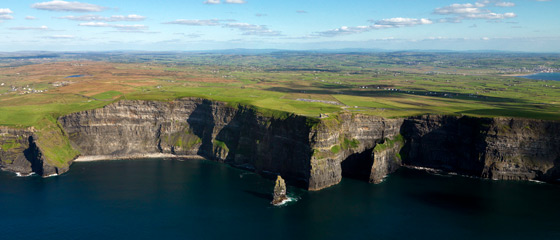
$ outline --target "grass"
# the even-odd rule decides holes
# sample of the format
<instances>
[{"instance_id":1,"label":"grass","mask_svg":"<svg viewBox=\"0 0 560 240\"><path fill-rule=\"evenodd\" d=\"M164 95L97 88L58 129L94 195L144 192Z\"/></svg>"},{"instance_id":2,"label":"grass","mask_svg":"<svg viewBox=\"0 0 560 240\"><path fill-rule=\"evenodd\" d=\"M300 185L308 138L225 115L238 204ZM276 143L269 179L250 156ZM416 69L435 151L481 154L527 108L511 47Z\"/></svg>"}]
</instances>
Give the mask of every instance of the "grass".
<instances>
[{"instance_id":1,"label":"grass","mask_svg":"<svg viewBox=\"0 0 560 240\"><path fill-rule=\"evenodd\" d=\"M346 149L357 148L360 142L356 139L349 140L349 139L344 138L341 144L342 149Z\"/></svg>"},{"instance_id":2,"label":"grass","mask_svg":"<svg viewBox=\"0 0 560 240\"><path fill-rule=\"evenodd\" d=\"M16 97L5 99L0 103L0 121L1 125L23 128L24 127L37 126L42 119L49 117L55 118L74 112L98 108L110 103L108 102L93 101L86 98L75 95L65 94L60 95L50 94L34 94L32 95L16 96Z\"/></svg>"},{"instance_id":3,"label":"grass","mask_svg":"<svg viewBox=\"0 0 560 240\"><path fill-rule=\"evenodd\" d=\"M340 146L338 145L334 145L336 146L331 147L331 152L334 154L338 154L341 150Z\"/></svg>"},{"instance_id":4,"label":"grass","mask_svg":"<svg viewBox=\"0 0 560 240\"><path fill-rule=\"evenodd\" d=\"M4 144L3 144L0 146L2 150L6 152L7 151L12 149L21 147L21 144L20 144L13 139L11 140L5 141Z\"/></svg>"},{"instance_id":5,"label":"grass","mask_svg":"<svg viewBox=\"0 0 560 240\"><path fill-rule=\"evenodd\" d=\"M402 135L398 134L400 135L396 135L394 138L388 139L390 138L385 139L383 143L379 143L375 146L373 151L376 152L381 152L386 150L387 149L394 147L396 143L401 143L401 147L403 142L404 144L404 139Z\"/></svg>"},{"instance_id":6,"label":"grass","mask_svg":"<svg viewBox=\"0 0 560 240\"><path fill-rule=\"evenodd\" d=\"M38 138L36 144L41 150L47 162L56 167L67 167L69 161L75 158L79 153L77 150L73 149L65 133L54 117L47 117L39 120L36 126L39 131L37 131Z\"/></svg>"},{"instance_id":7,"label":"grass","mask_svg":"<svg viewBox=\"0 0 560 240\"><path fill-rule=\"evenodd\" d=\"M219 148L227 152L229 152L229 149L225 143L225 142L218 140L214 139L216 140L213 140L213 147L215 151L218 147Z\"/></svg>"},{"instance_id":8,"label":"grass","mask_svg":"<svg viewBox=\"0 0 560 240\"><path fill-rule=\"evenodd\" d=\"M124 93L117 91L109 91L94 95L91 97L95 99L106 100L113 99L117 97L122 95Z\"/></svg>"}]
</instances>

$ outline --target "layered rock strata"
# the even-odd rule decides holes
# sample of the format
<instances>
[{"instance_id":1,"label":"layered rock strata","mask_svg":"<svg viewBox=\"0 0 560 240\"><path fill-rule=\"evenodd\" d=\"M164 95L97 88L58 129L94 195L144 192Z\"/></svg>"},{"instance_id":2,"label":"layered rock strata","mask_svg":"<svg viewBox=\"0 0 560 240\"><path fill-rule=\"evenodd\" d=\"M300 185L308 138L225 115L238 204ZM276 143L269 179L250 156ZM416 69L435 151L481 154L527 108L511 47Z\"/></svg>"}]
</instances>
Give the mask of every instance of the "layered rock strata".
<instances>
[{"instance_id":1,"label":"layered rock strata","mask_svg":"<svg viewBox=\"0 0 560 240\"><path fill-rule=\"evenodd\" d=\"M556 181L560 176L560 122L539 120L504 118L482 118L447 116L427 116L393 119L347 113L343 113L320 120L301 116L285 114L264 114L250 107L242 106L231 106L225 103L193 98L188 98L169 102L145 101L121 101L98 109L74 113L57 119L75 149L88 158L126 158L130 156L167 155L175 156L196 155L271 176L282 175L288 183L310 190L318 190L338 183L344 176L377 183L403 165L431 168L473 176L500 179ZM32 144L36 135L30 130L12 130L3 128L1 143L18 142L7 150L0 151L3 169L22 172L34 171L31 166L40 155L40 149ZM29 149L36 153L27 156L22 153Z\"/></svg>"},{"instance_id":2,"label":"layered rock strata","mask_svg":"<svg viewBox=\"0 0 560 240\"><path fill-rule=\"evenodd\" d=\"M280 118L266 117L251 108L242 106L233 107L223 103L191 98L168 102L140 101L123 101L98 109L71 114L60 118L59 122L63 126L75 148L84 156L104 155L118 158L123 156L159 153L179 155L199 155L209 159L219 161L265 174L283 175L293 184L306 188L309 177L309 161L312 151L309 139L310 131L305 117L293 115L285 115Z\"/></svg>"}]
</instances>

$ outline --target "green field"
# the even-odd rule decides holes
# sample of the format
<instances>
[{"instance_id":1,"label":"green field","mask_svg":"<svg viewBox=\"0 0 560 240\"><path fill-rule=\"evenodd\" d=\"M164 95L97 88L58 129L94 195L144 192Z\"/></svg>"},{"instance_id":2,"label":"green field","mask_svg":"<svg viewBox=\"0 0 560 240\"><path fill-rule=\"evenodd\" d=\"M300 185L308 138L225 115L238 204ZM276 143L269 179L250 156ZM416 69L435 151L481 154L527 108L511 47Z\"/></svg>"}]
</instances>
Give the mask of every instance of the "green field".
<instances>
[{"instance_id":1,"label":"green field","mask_svg":"<svg viewBox=\"0 0 560 240\"><path fill-rule=\"evenodd\" d=\"M0 60L0 82L5 83L0 88L0 125L19 127L37 126L44 119L53 119L68 113L101 107L122 99L168 101L184 97L198 97L252 106L263 111L294 113L317 118L321 113L335 114L342 111L388 117L403 117L430 113L435 114L482 116L505 116L556 120L560 119L560 82L532 80L509 76L508 74L526 74L541 68L560 69L560 56L556 54L483 54L434 53L325 54L288 52L257 55L181 54L165 56L144 54L134 55L112 56L111 61L90 61L86 58L75 59L61 55L60 59L45 61L36 60L26 64L13 60ZM85 77L71 78L65 77L85 73ZM30 88L44 92L29 92Z\"/></svg>"}]
</instances>

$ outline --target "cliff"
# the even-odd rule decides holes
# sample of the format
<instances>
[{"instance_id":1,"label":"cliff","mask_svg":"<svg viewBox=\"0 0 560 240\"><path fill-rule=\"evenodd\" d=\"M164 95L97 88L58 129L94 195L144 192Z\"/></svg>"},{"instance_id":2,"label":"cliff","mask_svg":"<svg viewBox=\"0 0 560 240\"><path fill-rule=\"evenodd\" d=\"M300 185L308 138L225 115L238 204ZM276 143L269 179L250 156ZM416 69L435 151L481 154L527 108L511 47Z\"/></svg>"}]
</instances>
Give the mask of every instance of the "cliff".
<instances>
[{"instance_id":1,"label":"cliff","mask_svg":"<svg viewBox=\"0 0 560 240\"><path fill-rule=\"evenodd\" d=\"M98 109L74 113L59 118L59 135L67 137L70 145L84 156L100 156L112 158L160 153L180 156L187 155L198 155L270 176L282 175L288 183L310 190L318 190L337 184L344 176L377 183L403 165L433 168L445 171L486 178L501 179L554 181L560 178L560 122L524 119L500 118L482 118L447 116L426 116L392 119L349 113L342 113L320 120L286 113L264 112L248 106L235 105L194 98L186 98L169 102L145 101L120 101ZM41 135L31 130L18 130L3 128L2 143L16 143L0 153L3 169L25 173L34 171L32 165L40 166L41 175L66 171L65 165L44 157L48 148Z\"/></svg>"},{"instance_id":2,"label":"cliff","mask_svg":"<svg viewBox=\"0 0 560 240\"><path fill-rule=\"evenodd\" d=\"M370 179L374 167L373 151L376 145L383 142L387 138L393 138L399 134L403 119L386 119L379 117L363 115L354 115L350 113L343 113L334 117L322 120L313 130L312 135L310 140L314 154L310 160L311 166L309 185L309 190L318 190L336 184L341 180L343 176L356 178L374 182L379 180L377 175L373 174L375 179Z\"/></svg>"},{"instance_id":3,"label":"cliff","mask_svg":"<svg viewBox=\"0 0 560 240\"><path fill-rule=\"evenodd\" d=\"M229 106L224 103L192 98L168 102L138 101L121 101L103 108L76 113L59 118L60 123L68 134L71 142L83 155L102 155L114 157L155 153L162 153L178 155L199 155L209 159L219 161L265 174L283 175L292 184L306 188L309 177L309 159L312 152L309 139L310 129L307 124L307 118L294 115L283 115L277 118L260 114L253 108L242 106Z\"/></svg>"},{"instance_id":4,"label":"cliff","mask_svg":"<svg viewBox=\"0 0 560 240\"><path fill-rule=\"evenodd\" d=\"M56 164L48 161L40 147L39 135L36 129L32 128L22 129L13 129L5 127L0 127L0 169L8 171L15 172L21 175L29 175L33 173L43 176L48 176L60 174L68 170L69 164L63 164L63 167L59 166L62 164Z\"/></svg>"},{"instance_id":5,"label":"cliff","mask_svg":"<svg viewBox=\"0 0 560 240\"><path fill-rule=\"evenodd\" d=\"M486 178L509 180L532 180L553 181L560 178L560 122L525 119L503 118L484 118L437 116L424 116L405 119L401 132L407 141L403 149L407 156L404 160L405 165L433 168L445 171Z\"/></svg>"}]
</instances>

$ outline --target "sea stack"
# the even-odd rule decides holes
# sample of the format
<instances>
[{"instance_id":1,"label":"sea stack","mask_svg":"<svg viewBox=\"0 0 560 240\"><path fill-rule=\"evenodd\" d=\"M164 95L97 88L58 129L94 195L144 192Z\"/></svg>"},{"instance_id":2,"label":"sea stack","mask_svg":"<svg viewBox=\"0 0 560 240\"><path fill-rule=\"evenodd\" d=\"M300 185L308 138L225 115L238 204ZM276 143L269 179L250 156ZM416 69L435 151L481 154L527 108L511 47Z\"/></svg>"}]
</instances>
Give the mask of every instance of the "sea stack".
<instances>
[{"instance_id":1,"label":"sea stack","mask_svg":"<svg viewBox=\"0 0 560 240\"><path fill-rule=\"evenodd\" d=\"M279 175L278 174L274 189L273 197L273 201L271 203L274 205L281 205L284 201L288 199L286 195L287 191L286 189L286 185L284 179Z\"/></svg>"}]
</instances>

